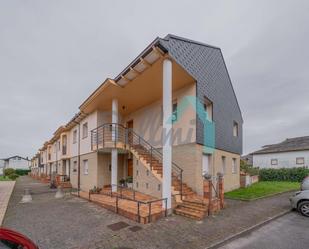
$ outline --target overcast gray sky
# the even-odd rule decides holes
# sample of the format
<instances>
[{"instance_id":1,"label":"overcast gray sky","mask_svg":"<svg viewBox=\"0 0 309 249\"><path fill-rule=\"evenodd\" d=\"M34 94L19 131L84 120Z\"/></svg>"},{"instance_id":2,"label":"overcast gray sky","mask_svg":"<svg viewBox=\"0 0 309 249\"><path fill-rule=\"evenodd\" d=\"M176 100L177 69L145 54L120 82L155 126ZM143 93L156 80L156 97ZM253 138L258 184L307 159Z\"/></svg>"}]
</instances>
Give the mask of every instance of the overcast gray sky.
<instances>
[{"instance_id":1,"label":"overcast gray sky","mask_svg":"<svg viewBox=\"0 0 309 249\"><path fill-rule=\"evenodd\" d=\"M62 124L66 122L76 113L81 102L107 77L114 77L140 52L157 36L163 37L170 33L221 47L242 110L244 121L244 153L250 152L265 144L273 143L289 137L309 135L309 49L309 1L302 0L278 1L263 0L253 1L194 1L166 1L155 0L125 1L31 0L0 0L0 158L18 154L25 156L32 156L44 141L51 138L52 133Z\"/></svg>"}]
</instances>

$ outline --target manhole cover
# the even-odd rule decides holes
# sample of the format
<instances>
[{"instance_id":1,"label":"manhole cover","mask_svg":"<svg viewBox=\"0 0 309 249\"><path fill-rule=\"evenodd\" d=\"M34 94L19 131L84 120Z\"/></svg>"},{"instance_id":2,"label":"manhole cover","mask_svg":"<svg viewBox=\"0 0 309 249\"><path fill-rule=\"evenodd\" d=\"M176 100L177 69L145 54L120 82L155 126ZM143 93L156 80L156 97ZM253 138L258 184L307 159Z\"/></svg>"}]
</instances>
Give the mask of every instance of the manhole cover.
<instances>
[{"instance_id":1,"label":"manhole cover","mask_svg":"<svg viewBox=\"0 0 309 249\"><path fill-rule=\"evenodd\" d=\"M130 227L129 230L133 231L131 232L136 232L142 230L142 227L138 226L132 226L134 227Z\"/></svg>"},{"instance_id":2,"label":"manhole cover","mask_svg":"<svg viewBox=\"0 0 309 249\"><path fill-rule=\"evenodd\" d=\"M117 231L127 227L130 225L124 222L118 222L107 226L109 228L113 231Z\"/></svg>"}]
</instances>

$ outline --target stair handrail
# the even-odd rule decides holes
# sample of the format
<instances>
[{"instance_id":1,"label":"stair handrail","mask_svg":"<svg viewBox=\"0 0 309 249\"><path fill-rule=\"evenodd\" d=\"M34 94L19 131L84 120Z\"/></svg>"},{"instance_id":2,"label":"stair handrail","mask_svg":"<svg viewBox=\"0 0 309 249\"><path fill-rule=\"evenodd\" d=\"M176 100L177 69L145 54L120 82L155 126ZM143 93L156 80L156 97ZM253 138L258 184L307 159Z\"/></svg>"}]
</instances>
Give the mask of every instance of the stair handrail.
<instances>
[{"instance_id":1,"label":"stair handrail","mask_svg":"<svg viewBox=\"0 0 309 249\"><path fill-rule=\"evenodd\" d=\"M163 156L161 152L156 148L154 147L142 137L135 132L132 128L125 127L124 125L117 123L105 123L91 130L91 147L93 150L93 143L95 142L97 146L97 150L98 148L99 134L99 130L103 128L103 147L104 145L104 128L107 127L111 127L115 129L115 138L113 142L115 142L115 147L118 140L119 142L119 138L125 139L122 142L131 146L133 146L128 143L130 143L129 132L133 135L138 138L138 143L141 144L141 143L145 144L148 148L144 148L149 150L151 154L151 157L155 155L152 154L157 154L158 159L157 160L162 162L163 160ZM183 178L183 169L178 165L174 162L172 160L172 170L174 170L173 175L174 172L174 176L179 177L180 183L181 181L180 187L180 191L179 195L180 195L182 200L183 194L182 188ZM124 138L119 136L119 128L123 130L124 130L125 137ZM97 140L94 141L94 133L95 135L95 139ZM113 137L113 133L111 133L112 135L112 139ZM152 157L151 159L151 164L152 162Z\"/></svg>"}]
</instances>

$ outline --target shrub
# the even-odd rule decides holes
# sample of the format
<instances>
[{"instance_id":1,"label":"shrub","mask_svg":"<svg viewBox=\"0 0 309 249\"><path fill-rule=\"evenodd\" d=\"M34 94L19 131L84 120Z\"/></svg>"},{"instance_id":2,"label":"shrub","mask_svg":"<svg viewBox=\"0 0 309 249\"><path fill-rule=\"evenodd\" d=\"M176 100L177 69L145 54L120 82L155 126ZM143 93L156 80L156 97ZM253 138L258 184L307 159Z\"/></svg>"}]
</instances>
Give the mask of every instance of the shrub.
<instances>
[{"instance_id":1,"label":"shrub","mask_svg":"<svg viewBox=\"0 0 309 249\"><path fill-rule=\"evenodd\" d=\"M4 175L7 176L12 175L10 174L15 174L15 169L11 168L6 168L4 171Z\"/></svg>"},{"instance_id":2,"label":"shrub","mask_svg":"<svg viewBox=\"0 0 309 249\"><path fill-rule=\"evenodd\" d=\"M260 180L263 181L284 181L301 182L305 177L309 175L309 169L303 167L300 167L296 168L290 168L270 169L260 169L259 174L260 172Z\"/></svg>"},{"instance_id":3,"label":"shrub","mask_svg":"<svg viewBox=\"0 0 309 249\"><path fill-rule=\"evenodd\" d=\"M19 176L19 175L15 173L11 173L13 174L8 175L8 179L9 178L12 180L16 180Z\"/></svg>"},{"instance_id":4,"label":"shrub","mask_svg":"<svg viewBox=\"0 0 309 249\"><path fill-rule=\"evenodd\" d=\"M27 169L17 169L16 168L15 173L19 175L19 176L28 175L28 173L31 171Z\"/></svg>"},{"instance_id":5,"label":"shrub","mask_svg":"<svg viewBox=\"0 0 309 249\"><path fill-rule=\"evenodd\" d=\"M249 174L251 176L255 175L259 175L259 168L255 167L254 167L251 165L246 164L246 161L245 163L242 159L240 162L240 170L245 173Z\"/></svg>"}]
</instances>

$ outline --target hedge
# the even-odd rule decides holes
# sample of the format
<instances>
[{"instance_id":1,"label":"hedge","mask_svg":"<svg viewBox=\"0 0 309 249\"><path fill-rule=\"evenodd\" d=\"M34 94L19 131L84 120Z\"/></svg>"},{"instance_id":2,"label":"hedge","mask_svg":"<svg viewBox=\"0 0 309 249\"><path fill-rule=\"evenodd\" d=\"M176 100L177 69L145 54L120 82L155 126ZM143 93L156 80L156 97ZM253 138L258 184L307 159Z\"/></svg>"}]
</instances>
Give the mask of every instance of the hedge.
<instances>
[{"instance_id":1,"label":"hedge","mask_svg":"<svg viewBox=\"0 0 309 249\"><path fill-rule=\"evenodd\" d=\"M16 168L15 173L20 176L27 175L29 175L27 174L31 171L27 169L17 169Z\"/></svg>"},{"instance_id":2,"label":"hedge","mask_svg":"<svg viewBox=\"0 0 309 249\"><path fill-rule=\"evenodd\" d=\"M309 175L309 169L303 167L300 167L296 168L290 168L270 169L260 169L259 173L261 182L262 181L284 181L301 182L305 177Z\"/></svg>"}]
</instances>

